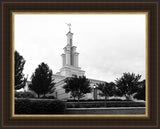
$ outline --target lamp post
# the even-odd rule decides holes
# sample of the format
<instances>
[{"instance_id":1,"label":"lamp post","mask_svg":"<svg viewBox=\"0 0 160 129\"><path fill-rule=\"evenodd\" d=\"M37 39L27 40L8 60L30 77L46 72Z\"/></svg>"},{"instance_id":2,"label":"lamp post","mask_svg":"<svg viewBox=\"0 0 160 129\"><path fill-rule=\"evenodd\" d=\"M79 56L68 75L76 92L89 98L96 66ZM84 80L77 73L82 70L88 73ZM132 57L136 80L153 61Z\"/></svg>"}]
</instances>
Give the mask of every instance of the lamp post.
<instances>
[{"instance_id":1,"label":"lamp post","mask_svg":"<svg viewBox=\"0 0 160 129\"><path fill-rule=\"evenodd\" d=\"M94 84L93 89L94 87L94 100L97 100L97 88Z\"/></svg>"}]
</instances>

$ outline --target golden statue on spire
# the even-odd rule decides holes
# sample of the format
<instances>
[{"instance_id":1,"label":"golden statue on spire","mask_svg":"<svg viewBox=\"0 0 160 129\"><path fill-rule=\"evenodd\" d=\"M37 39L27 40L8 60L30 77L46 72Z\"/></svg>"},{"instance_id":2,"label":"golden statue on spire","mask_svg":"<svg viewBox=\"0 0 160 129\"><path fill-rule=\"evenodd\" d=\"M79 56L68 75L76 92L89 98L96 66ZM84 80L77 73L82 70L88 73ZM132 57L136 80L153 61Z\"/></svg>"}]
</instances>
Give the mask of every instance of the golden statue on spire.
<instances>
[{"instance_id":1,"label":"golden statue on spire","mask_svg":"<svg viewBox=\"0 0 160 129\"><path fill-rule=\"evenodd\" d=\"M71 23L66 23L69 28L69 33L71 30Z\"/></svg>"}]
</instances>

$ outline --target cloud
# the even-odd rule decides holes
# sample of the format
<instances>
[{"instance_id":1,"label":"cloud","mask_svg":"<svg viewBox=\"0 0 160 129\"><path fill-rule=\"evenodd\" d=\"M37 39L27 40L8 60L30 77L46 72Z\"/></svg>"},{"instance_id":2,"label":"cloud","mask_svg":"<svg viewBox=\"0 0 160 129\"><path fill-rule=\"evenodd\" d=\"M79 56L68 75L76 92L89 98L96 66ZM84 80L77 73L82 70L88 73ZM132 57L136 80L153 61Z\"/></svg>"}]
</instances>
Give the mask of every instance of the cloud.
<instances>
[{"instance_id":1,"label":"cloud","mask_svg":"<svg viewBox=\"0 0 160 129\"><path fill-rule=\"evenodd\" d=\"M53 14L49 15L21 15L15 14L15 49L21 53L26 60L24 72L27 75L31 76L37 66L42 62L47 63L54 73L58 72L62 66L62 62L61 55L63 53L63 49L67 43L66 36L67 31L68 33L68 28L65 23L70 21L72 25L73 39L73 45L77 46L77 52L80 52L79 59L79 65L82 69L86 71L86 75L90 78L103 80L110 81L114 81L114 79L121 76L125 72L134 72L137 74L141 74L145 78L145 43L146 39L145 34L145 15L124 15L109 15L105 14L101 15L57 15Z\"/></svg>"}]
</instances>

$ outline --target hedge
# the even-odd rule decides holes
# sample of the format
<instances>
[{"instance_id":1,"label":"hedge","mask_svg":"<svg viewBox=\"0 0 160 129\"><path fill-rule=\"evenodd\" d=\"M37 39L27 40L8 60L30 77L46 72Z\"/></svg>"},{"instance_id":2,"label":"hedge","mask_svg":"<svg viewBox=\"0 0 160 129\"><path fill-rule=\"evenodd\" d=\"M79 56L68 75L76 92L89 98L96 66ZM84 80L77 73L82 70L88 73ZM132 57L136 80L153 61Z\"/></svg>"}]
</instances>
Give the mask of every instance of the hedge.
<instances>
[{"instance_id":1,"label":"hedge","mask_svg":"<svg viewBox=\"0 0 160 129\"><path fill-rule=\"evenodd\" d=\"M55 97L53 96L44 96L39 98L43 99L55 99Z\"/></svg>"},{"instance_id":2,"label":"hedge","mask_svg":"<svg viewBox=\"0 0 160 129\"><path fill-rule=\"evenodd\" d=\"M15 92L15 97L18 98L35 98L35 94L31 92Z\"/></svg>"},{"instance_id":3,"label":"hedge","mask_svg":"<svg viewBox=\"0 0 160 129\"><path fill-rule=\"evenodd\" d=\"M87 100L82 99L80 100L79 101L80 102L89 102L94 101L92 102L97 101L106 101L104 99L99 99L95 100L91 99L87 99ZM109 99L107 101L131 101L133 100L129 100L115 99ZM69 102L79 102L77 101L79 100L75 100L71 99L66 101Z\"/></svg>"},{"instance_id":4,"label":"hedge","mask_svg":"<svg viewBox=\"0 0 160 129\"><path fill-rule=\"evenodd\" d=\"M76 102L67 102L67 108L96 108L103 107L105 106L105 102L103 101L89 101L87 102L79 102L79 104ZM127 101L107 101L106 103L106 107L145 107L145 102L141 102Z\"/></svg>"},{"instance_id":5,"label":"hedge","mask_svg":"<svg viewBox=\"0 0 160 129\"><path fill-rule=\"evenodd\" d=\"M15 114L64 114L65 110L65 103L59 100L45 99L29 99L19 98L15 98Z\"/></svg>"}]
</instances>

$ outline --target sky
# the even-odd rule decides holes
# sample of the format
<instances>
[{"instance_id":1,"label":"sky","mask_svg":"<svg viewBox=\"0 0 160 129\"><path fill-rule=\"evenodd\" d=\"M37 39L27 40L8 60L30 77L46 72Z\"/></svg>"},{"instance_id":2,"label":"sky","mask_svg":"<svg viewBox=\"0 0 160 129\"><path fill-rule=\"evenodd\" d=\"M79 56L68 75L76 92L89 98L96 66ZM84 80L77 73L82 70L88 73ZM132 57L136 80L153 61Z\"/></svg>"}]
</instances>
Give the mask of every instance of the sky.
<instances>
[{"instance_id":1,"label":"sky","mask_svg":"<svg viewBox=\"0 0 160 129\"><path fill-rule=\"evenodd\" d=\"M31 76L40 63L44 62L48 64L49 68L52 69L53 73L59 72L59 71L62 66L62 61L61 54L65 52L63 49L67 44L67 39L66 35L69 29L66 23L71 23L71 32L74 33L73 38L73 45L77 47L77 51L79 54L79 65L85 72L86 77L89 78L106 81L109 82L114 81L122 76L124 72L128 72L142 75L142 79L145 79L145 70L146 64L145 60L146 52L146 14L14 14L14 47L23 57L26 61L23 73L27 76L29 81Z\"/></svg>"}]
</instances>

